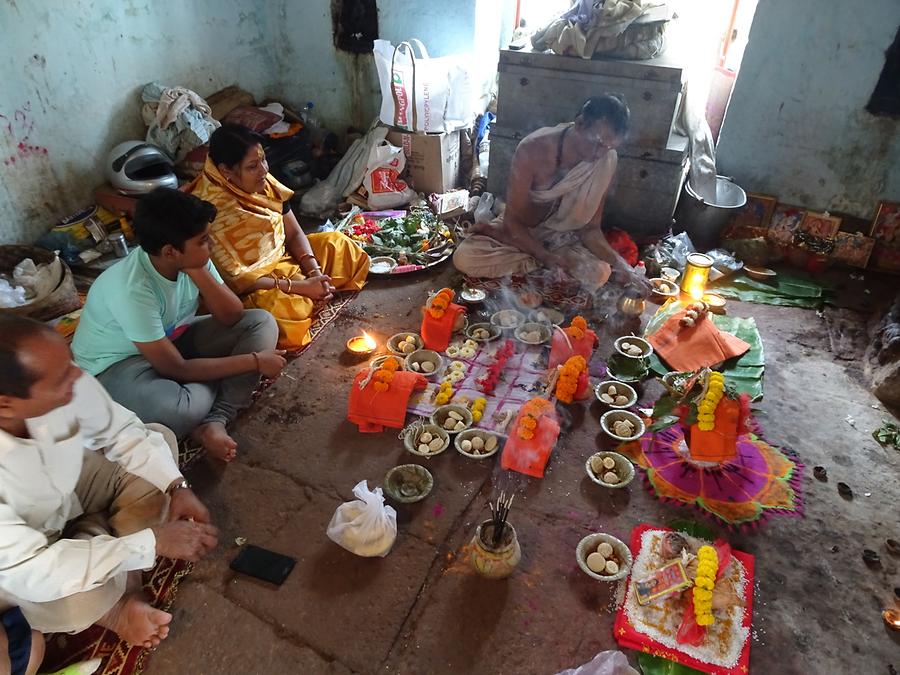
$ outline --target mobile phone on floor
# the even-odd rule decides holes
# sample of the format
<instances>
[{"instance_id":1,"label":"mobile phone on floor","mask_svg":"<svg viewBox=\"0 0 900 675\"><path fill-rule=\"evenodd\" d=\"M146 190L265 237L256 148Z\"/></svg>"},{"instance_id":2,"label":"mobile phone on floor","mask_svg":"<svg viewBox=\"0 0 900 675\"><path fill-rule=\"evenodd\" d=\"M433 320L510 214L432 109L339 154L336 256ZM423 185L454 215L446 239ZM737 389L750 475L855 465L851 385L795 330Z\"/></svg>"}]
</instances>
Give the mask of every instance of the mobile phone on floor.
<instances>
[{"instance_id":1,"label":"mobile phone on floor","mask_svg":"<svg viewBox=\"0 0 900 675\"><path fill-rule=\"evenodd\" d=\"M253 545L246 545L238 554L230 564L231 569L255 578L281 586L296 564L296 559Z\"/></svg>"}]
</instances>

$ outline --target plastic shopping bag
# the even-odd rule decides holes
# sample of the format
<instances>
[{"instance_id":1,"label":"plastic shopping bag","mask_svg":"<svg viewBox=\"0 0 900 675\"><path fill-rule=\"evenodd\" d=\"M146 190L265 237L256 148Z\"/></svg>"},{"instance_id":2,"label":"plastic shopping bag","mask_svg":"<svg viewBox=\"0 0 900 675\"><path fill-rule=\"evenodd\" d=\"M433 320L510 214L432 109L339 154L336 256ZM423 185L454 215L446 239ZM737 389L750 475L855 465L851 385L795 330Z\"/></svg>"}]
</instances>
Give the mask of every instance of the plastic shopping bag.
<instances>
[{"instance_id":1,"label":"plastic shopping bag","mask_svg":"<svg viewBox=\"0 0 900 675\"><path fill-rule=\"evenodd\" d=\"M367 483L364 479L354 487L353 494L357 499L340 505L336 510L327 528L327 534L330 539L352 553L365 557L383 557L388 554L397 536L397 518L395 508L385 505L382 489L369 490Z\"/></svg>"},{"instance_id":2,"label":"plastic shopping bag","mask_svg":"<svg viewBox=\"0 0 900 675\"><path fill-rule=\"evenodd\" d=\"M363 185L368 193L368 207L372 210L388 209L406 205L416 197L416 193L399 177L405 167L406 159L402 149L392 145L385 141L373 147L370 152Z\"/></svg>"},{"instance_id":3,"label":"plastic shopping bag","mask_svg":"<svg viewBox=\"0 0 900 675\"><path fill-rule=\"evenodd\" d=\"M383 123L413 132L449 132L471 125L474 109L471 58L465 55L430 58L423 43L415 38L395 46L385 40L375 40L374 53L382 97L380 119Z\"/></svg>"}]
</instances>

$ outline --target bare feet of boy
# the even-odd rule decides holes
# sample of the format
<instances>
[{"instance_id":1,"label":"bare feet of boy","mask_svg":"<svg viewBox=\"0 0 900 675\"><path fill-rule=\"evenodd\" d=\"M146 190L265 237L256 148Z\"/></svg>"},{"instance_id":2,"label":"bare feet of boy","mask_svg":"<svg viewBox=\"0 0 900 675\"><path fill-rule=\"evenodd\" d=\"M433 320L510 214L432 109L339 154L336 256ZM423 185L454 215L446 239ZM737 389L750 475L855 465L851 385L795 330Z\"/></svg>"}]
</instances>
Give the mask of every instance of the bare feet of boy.
<instances>
[{"instance_id":1,"label":"bare feet of boy","mask_svg":"<svg viewBox=\"0 0 900 675\"><path fill-rule=\"evenodd\" d=\"M200 443L211 457L222 461L229 462L234 459L236 455L237 443L227 432L225 425L219 422L208 422L196 428L191 435L194 440Z\"/></svg>"},{"instance_id":2,"label":"bare feet of boy","mask_svg":"<svg viewBox=\"0 0 900 675\"><path fill-rule=\"evenodd\" d=\"M128 592L96 623L114 632L123 640L132 646L140 646L148 649L157 647L168 635L172 614L154 608L145 601L139 593Z\"/></svg>"}]
</instances>

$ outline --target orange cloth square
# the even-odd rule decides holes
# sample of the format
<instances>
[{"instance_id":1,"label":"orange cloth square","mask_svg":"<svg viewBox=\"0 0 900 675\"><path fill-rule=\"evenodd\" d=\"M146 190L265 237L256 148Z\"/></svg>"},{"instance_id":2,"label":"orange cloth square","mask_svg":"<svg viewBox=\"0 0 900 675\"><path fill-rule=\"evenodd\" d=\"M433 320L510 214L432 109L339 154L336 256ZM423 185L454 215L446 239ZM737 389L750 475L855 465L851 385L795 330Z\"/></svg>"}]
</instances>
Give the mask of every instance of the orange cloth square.
<instances>
[{"instance_id":1,"label":"orange cloth square","mask_svg":"<svg viewBox=\"0 0 900 675\"><path fill-rule=\"evenodd\" d=\"M455 323L460 315L466 312L465 308L455 303L450 303L442 316L438 318L433 317L426 309L422 320L421 333L425 348L438 352L442 352L446 350L450 343Z\"/></svg>"},{"instance_id":2,"label":"orange cloth square","mask_svg":"<svg viewBox=\"0 0 900 675\"><path fill-rule=\"evenodd\" d=\"M385 427L402 428L406 418L408 401L413 391L425 389L427 383L426 378L419 374L407 371L399 371L395 372L387 391L380 392L376 391L374 377L362 390L358 384L369 375L369 369L364 369L357 374L351 387L348 405L348 419L359 426L360 432L369 433L383 431Z\"/></svg>"},{"instance_id":3,"label":"orange cloth square","mask_svg":"<svg viewBox=\"0 0 900 675\"><path fill-rule=\"evenodd\" d=\"M679 322L686 312L682 311L669 318L659 330L647 338L656 352L673 370L682 372L693 371L712 366L745 353L750 349L750 345L738 338L717 328L708 316L700 321L693 327L681 327Z\"/></svg>"}]
</instances>

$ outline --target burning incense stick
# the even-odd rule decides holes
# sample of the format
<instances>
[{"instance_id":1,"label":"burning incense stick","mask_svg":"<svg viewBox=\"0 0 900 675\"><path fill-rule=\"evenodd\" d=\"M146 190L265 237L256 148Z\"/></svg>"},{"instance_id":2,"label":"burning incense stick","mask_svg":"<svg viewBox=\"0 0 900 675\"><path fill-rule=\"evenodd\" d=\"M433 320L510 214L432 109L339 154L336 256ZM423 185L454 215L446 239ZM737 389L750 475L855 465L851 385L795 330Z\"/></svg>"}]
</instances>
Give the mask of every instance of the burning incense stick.
<instances>
[{"instance_id":1,"label":"burning incense stick","mask_svg":"<svg viewBox=\"0 0 900 675\"><path fill-rule=\"evenodd\" d=\"M511 506L515 496L514 494L507 498L504 490L497 500L496 508L493 503L489 504L491 508L493 530L492 543L493 546L499 546L502 540Z\"/></svg>"}]
</instances>

